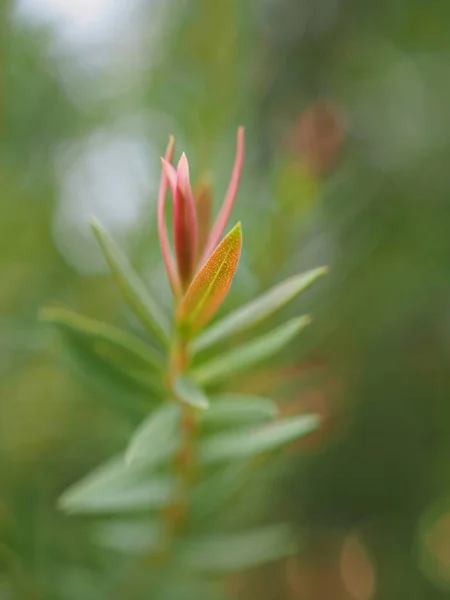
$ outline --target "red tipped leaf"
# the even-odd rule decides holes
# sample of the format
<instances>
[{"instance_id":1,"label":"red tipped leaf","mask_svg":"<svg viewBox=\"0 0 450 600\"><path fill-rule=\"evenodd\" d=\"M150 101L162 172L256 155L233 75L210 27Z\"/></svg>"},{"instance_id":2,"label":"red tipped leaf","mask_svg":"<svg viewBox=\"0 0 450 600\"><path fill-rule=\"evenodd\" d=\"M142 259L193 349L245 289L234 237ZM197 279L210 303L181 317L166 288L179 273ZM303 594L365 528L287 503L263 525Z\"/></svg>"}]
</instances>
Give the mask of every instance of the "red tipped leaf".
<instances>
[{"instance_id":1,"label":"red tipped leaf","mask_svg":"<svg viewBox=\"0 0 450 600\"><path fill-rule=\"evenodd\" d=\"M203 256L204 261L214 249L222 236L234 205L241 178L245 149L245 136L243 127L239 127L237 134L237 147L236 156L230 183L223 204L216 221L211 231Z\"/></svg>"},{"instance_id":2,"label":"red tipped leaf","mask_svg":"<svg viewBox=\"0 0 450 600\"><path fill-rule=\"evenodd\" d=\"M187 159L184 152L178 164L177 173L176 189L174 195L174 236L175 250L177 259L178 271L183 288L187 288L195 271L198 251L198 228L194 200L191 188L189 174L189 167Z\"/></svg>"}]
</instances>

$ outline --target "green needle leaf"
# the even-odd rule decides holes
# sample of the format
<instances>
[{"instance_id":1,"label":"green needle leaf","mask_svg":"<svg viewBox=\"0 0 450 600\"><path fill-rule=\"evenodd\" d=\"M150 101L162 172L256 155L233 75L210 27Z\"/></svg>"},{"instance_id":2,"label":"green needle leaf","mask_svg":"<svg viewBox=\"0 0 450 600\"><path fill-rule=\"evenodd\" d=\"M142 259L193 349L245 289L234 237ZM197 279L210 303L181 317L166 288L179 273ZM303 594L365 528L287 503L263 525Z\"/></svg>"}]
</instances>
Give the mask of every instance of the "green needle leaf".
<instances>
[{"instance_id":1,"label":"green needle leaf","mask_svg":"<svg viewBox=\"0 0 450 600\"><path fill-rule=\"evenodd\" d=\"M101 247L109 266L113 273L123 294L131 308L151 335L155 335L166 346L169 340L169 327L163 314L155 302L151 297L143 282L132 267L127 258L113 240L106 232L95 218L91 218L90 222L94 233Z\"/></svg>"},{"instance_id":2,"label":"green needle leaf","mask_svg":"<svg viewBox=\"0 0 450 600\"><path fill-rule=\"evenodd\" d=\"M187 569L204 572L223 573L241 571L285 557L294 553L298 550L289 527L284 525L274 525L243 533L231 534L213 535L186 541L182 547L180 555L180 561Z\"/></svg>"},{"instance_id":3,"label":"green needle leaf","mask_svg":"<svg viewBox=\"0 0 450 600\"><path fill-rule=\"evenodd\" d=\"M125 464L123 456L120 456L99 467L90 474L67 490L60 498L58 502L59 508L67 513L78 514L111 513L164 508L174 499L176 492L176 480L170 476L149 474L148 470L141 467L132 469Z\"/></svg>"},{"instance_id":4,"label":"green needle leaf","mask_svg":"<svg viewBox=\"0 0 450 600\"><path fill-rule=\"evenodd\" d=\"M152 521L132 520L127 521L119 520L109 521L95 525L93 531L93 540L97 545L107 549L126 554L139 555L159 548L163 545L165 531L163 523L157 519Z\"/></svg>"},{"instance_id":5,"label":"green needle leaf","mask_svg":"<svg viewBox=\"0 0 450 600\"><path fill-rule=\"evenodd\" d=\"M197 408L203 410L208 409L209 405L208 399L202 390L190 379L184 376L179 376L175 382L174 386L174 390L180 400L184 403L194 408Z\"/></svg>"},{"instance_id":6,"label":"green needle leaf","mask_svg":"<svg viewBox=\"0 0 450 600\"><path fill-rule=\"evenodd\" d=\"M229 394L213 398L211 402L210 409L202 415L202 425L216 425L225 426L264 422L272 419L278 414L278 408L275 402L267 398L254 396Z\"/></svg>"},{"instance_id":7,"label":"green needle leaf","mask_svg":"<svg viewBox=\"0 0 450 600\"><path fill-rule=\"evenodd\" d=\"M181 418L182 411L180 406L171 402L167 402L152 413L138 428L133 435L131 439L125 456L125 460L128 465L138 464L144 464L148 467L153 466L169 459L176 451L179 445L180 436Z\"/></svg>"},{"instance_id":8,"label":"green needle leaf","mask_svg":"<svg viewBox=\"0 0 450 600\"><path fill-rule=\"evenodd\" d=\"M318 416L310 414L281 419L262 427L248 429L213 435L202 442L200 452L202 461L206 464L252 457L265 453L276 450L285 445L299 439L317 429L320 423Z\"/></svg>"},{"instance_id":9,"label":"green needle leaf","mask_svg":"<svg viewBox=\"0 0 450 600\"><path fill-rule=\"evenodd\" d=\"M189 336L200 330L214 315L227 295L239 262L242 245L242 233L241 226L239 222L220 243L194 278L181 302L177 312L177 324L180 330L184 335Z\"/></svg>"},{"instance_id":10,"label":"green needle leaf","mask_svg":"<svg viewBox=\"0 0 450 600\"><path fill-rule=\"evenodd\" d=\"M213 515L235 496L235 495L248 481L252 466L251 462L248 460L245 462L238 462L226 465L207 478L200 481L194 490L192 496L192 519L198 519L199 523L205 524L205 519Z\"/></svg>"},{"instance_id":11,"label":"green needle leaf","mask_svg":"<svg viewBox=\"0 0 450 600\"><path fill-rule=\"evenodd\" d=\"M72 311L64 308L55 307L43 309L40 314L41 320L55 325L61 334L69 349L91 369L107 371L113 381L117 377L135 382L141 387L151 391L154 390L164 365L162 357L137 337L111 325L87 318Z\"/></svg>"},{"instance_id":12,"label":"green needle leaf","mask_svg":"<svg viewBox=\"0 0 450 600\"><path fill-rule=\"evenodd\" d=\"M205 385L222 381L261 362L280 351L287 344L303 329L311 322L311 318L308 314L301 317L293 318L269 333L259 337L243 345L239 348L223 354L199 366L190 373L192 377L199 385Z\"/></svg>"},{"instance_id":13,"label":"green needle leaf","mask_svg":"<svg viewBox=\"0 0 450 600\"><path fill-rule=\"evenodd\" d=\"M191 347L193 352L198 352L206 349L220 341L238 332L246 330L262 321L281 308L291 300L307 289L329 270L325 267L321 267L290 278L274 287L259 297L233 312L201 333L192 343Z\"/></svg>"}]
</instances>

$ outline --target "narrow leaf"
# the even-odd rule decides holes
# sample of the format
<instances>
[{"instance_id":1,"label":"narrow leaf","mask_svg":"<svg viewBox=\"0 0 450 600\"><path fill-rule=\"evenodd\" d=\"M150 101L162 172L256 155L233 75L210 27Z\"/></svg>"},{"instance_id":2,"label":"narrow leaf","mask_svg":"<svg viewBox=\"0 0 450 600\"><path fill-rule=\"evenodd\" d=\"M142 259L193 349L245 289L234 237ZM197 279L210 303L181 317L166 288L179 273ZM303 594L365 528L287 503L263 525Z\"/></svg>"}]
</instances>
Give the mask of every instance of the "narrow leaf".
<instances>
[{"instance_id":1,"label":"narrow leaf","mask_svg":"<svg viewBox=\"0 0 450 600\"><path fill-rule=\"evenodd\" d=\"M149 474L147 469L139 468L127 468L122 455L101 466L66 491L59 499L58 505L61 510L71 514L111 513L162 508L171 502L176 492L176 480L170 476Z\"/></svg>"},{"instance_id":2,"label":"narrow leaf","mask_svg":"<svg viewBox=\"0 0 450 600\"><path fill-rule=\"evenodd\" d=\"M97 221L93 217L91 220L91 226L96 237L102 249L106 259L130 307L146 328L150 334L154 334L163 344L167 345L169 337L169 328L166 320L159 308L149 294L144 284L132 267L127 258L120 249Z\"/></svg>"},{"instance_id":3,"label":"narrow leaf","mask_svg":"<svg viewBox=\"0 0 450 600\"><path fill-rule=\"evenodd\" d=\"M97 524L94 526L92 538L97 545L107 549L126 554L139 555L160 548L164 540L164 528L163 524L160 520L144 521L139 520L119 521L115 520Z\"/></svg>"},{"instance_id":4,"label":"narrow leaf","mask_svg":"<svg viewBox=\"0 0 450 600\"><path fill-rule=\"evenodd\" d=\"M139 427L132 436L125 457L126 463L130 465L137 463L144 464L148 467L156 465L163 461L167 460L175 453L179 443L179 430L181 422L181 407L174 403L168 402L162 406L151 414Z\"/></svg>"},{"instance_id":5,"label":"narrow leaf","mask_svg":"<svg viewBox=\"0 0 450 600\"><path fill-rule=\"evenodd\" d=\"M172 477L165 475L155 475L150 481L135 484L119 490L112 490L107 493L102 492L91 496L69 495L62 497L59 505L61 509L70 514L90 514L144 511L163 508L169 505L176 495L176 482Z\"/></svg>"},{"instance_id":6,"label":"narrow leaf","mask_svg":"<svg viewBox=\"0 0 450 600\"><path fill-rule=\"evenodd\" d=\"M66 343L66 352L61 352L58 356L58 365L63 371L70 370L81 381L98 394L101 401L111 406L114 410L132 420L141 419L148 411L149 405L159 404L165 395L156 380L152 382L148 381L144 384L140 381L128 378L109 365L107 369L99 368L99 364L94 361L81 349L75 349L72 345L69 349ZM149 388L154 382L154 389Z\"/></svg>"},{"instance_id":7,"label":"narrow leaf","mask_svg":"<svg viewBox=\"0 0 450 600\"><path fill-rule=\"evenodd\" d=\"M239 458L250 458L268 452L273 451L306 435L317 429L320 423L319 418L315 415L310 414L282 419L262 427L217 434L205 439L201 446L201 460L206 464L232 460Z\"/></svg>"},{"instance_id":8,"label":"narrow leaf","mask_svg":"<svg viewBox=\"0 0 450 600\"><path fill-rule=\"evenodd\" d=\"M194 199L190 184L189 167L187 159L183 152L177 167L177 176L176 187L173 191L174 201L174 237L175 251L177 259L178 271L184 289L186 289L194 274L197 261L198 261L198 225Z\"/></svg>"},{"instance_id":9,"label":"narrow leaf","mask_svg":"<svg viewBox=\"0 0 450 600\"><path fill-rule=\"evenodd\" d=\"M209 407L209 403L208 399L202 390L190 379L184 376L182 377L178 377L174 385L174 390L180 400L191 407L204 410Z\"/></svg>"},{"instance_id":10,"label":"narrow leaf","mask_svg":"<svg viewBox=\"0 0 450 600\"><path fill-rule=\"evenodd\" d=\"M167 195L168 178L166 170L163 166L158 198L158 207L157 211L158 231L163 258L170 285L175 296L179 298L180 292L180 284L173 257L169 241L165 218ZM162 161L170 166L172 170L170 172L172 175L174 170L171 164L173 159L175 144L175 138L171 136L166 150L165 157Z\"/></svg>"},{"instance_id":11,"label":"narrow leaf","mask_svg":"<svg viewBox=\"0 0 450 600\"><path fill-rule=\"evenodd\" d=\"M218 382L224 380L259 363L280 351L286 345L302 330L311 322L311 318L308 314L301 317L293 318L269 333L259 337L235 350L230 351L201 365L192 371L191 375L199 385L204 385Z\"/></svg>"},{"instance_id":12,"label":"narrow leaf","mask_svg":"<svg viewBox=\"0 0 450 600\"><path fill-rule=\"evenodd\" d=\"M121 378L136 383L142 388L149 390L154 390L160 377L160 373L164 365L161 356L138 338L118 328L80 315L68 309L56 307L43 309L40 314L40 319L57 327L68 347L78 357L82 357L84 363L88 363L88 367L104 371L114 380Z\"/></svg>"},{"instance_id":13,"label":"narrow leaf","mask_svg":"<svg viewBox=\"0 0 450 600\"><path fill-rule=\"evenodd\" d=\"M252 466L248 460L247 462L227 465L206 479L201 480L193 492L192 507L192 519L197 518L199 522L204 524L206 518L212 515L219 510L228 502L229 502L248 480L250 471Z\"/></svg>"},{"instance_id":14,"label":"narrow leaf","mask_svg":"<svg viewBox=\"0 0 450 600\"><path fill-rule=\"evenodd\" d=\"M242 230L239 222L228 234L217 247L195 277L181 302L177 312L177 323L180 330L188 336L200 330L214 315L227 295L237 268L242 246Z\"/></svg>"},{"instance_id":15,"label":"narrow leaf","mask_svg":"<svg viewBox=\"0 0 450 600\"><path fill-rule=\"evenodd\" d=\"M227 192L218 216L211 231L205 250L203 258L206 259L214 249L218 243L224 232L235 202L240 182L243 165L245 149L245 135L243 127L239 127L237 134L237 146L236 155L231 178Z\"/></svg>"},{"instance_id":16,"label":"narrow leaf","mask_svg":"<svg viewBox=\"0 0 450 600\"><path fill-rule=\"evenodd\" d=\"M310 287L313 283L327 272L327 268L321 267L290 278L274 287L256 299L236 310L210 327L193 340L191 348L195 352L199 352L236 333L246 330L259 323L278 310L298 295Z\"/></svg>"},{"instance_id":17,"label":"narrow leaf","mask_svg":"<svg viewBox=\"0 0 450 600\"><path fill-rule=\"evenodd\" d=\"M180 560L186 568L196 571L221 573L241 571L285 557L296 552L297 548L289 527L283 524L270 526L252 531L236 534L213 535L187 541L183 545Z\"/></svg>"},{"instance_id":18,"label":"narrow leaf","mask_svg":"<svg viewBox=\"0 0 450 600\"><path fill-rule=\"evenodd\" d=\"M222 426L237 425L252 423L264 422L272 419L277 415L278 409L277 404L270 399L254 396L228 394L213 398L209 410L202 415L202 421L203 425L218 425Z\"/></svg>"}]
</instances>

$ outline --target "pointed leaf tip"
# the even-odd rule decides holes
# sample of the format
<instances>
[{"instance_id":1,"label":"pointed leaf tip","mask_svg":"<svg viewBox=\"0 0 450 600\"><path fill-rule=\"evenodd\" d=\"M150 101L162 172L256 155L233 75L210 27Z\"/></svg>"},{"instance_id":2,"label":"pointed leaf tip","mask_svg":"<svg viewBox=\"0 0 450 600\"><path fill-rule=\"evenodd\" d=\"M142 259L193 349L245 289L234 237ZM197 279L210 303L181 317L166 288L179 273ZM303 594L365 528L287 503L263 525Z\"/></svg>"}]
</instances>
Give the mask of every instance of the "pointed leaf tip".
<instances>
[{"instance_id":1,"label":"pointed leaf tip","mask_svg":"<svg viewBox=\"0 0 450 600\"><path fill-rule=\"evenodd\" d=\"M194 572L214 575L240 572L285 558L299 551L288 524L280 524L238 533L207 535L189 538L181 545L180 559L184 567Z\"/></svg>"},{"instance_id":2,"label":"pointed leaf tip","mask_svg":"<svg viewBox=\"0 0 450 600\"><path fill-rule=\"evenodd\" d=\"M175 382L174 389L178 397L181 401L189 406L202 410L208 409L209 405L208 399L202 390L191 380L187 377L181 376Z\"/></svg>"},{"instance_id":3,"label":"pointed leaf tip","mask_svg":"<svg viewBox=\"0 0 450 600\"><path fill-rule=\"evenodd\" d=\"M194 274L196 265L198 258L198 229L197 218L194 199L190 183L189 168L188 161L184 153L180 159L177 167L176 176L176 187L173 192L174 208L174 217L173 221L174 229L174 237L175 251L177 260L178 272L183 288L186 289Z\"/></svg>"},{"instance_id":4,"label":"pointed leaf tip","mask_svg":"<svg viewBox=\"0 0 450 600\"><path fill-rule=\"evenodd\" d=\"M186 152L183 152L180 157L177 167L178 174L189 174L189 165L187 157L185 153Z\"/></svg>"},{"instance_id":5,"label":"pointed leaf tip","mask_svg":"<svg viewBox=\"0 0 450 600\"><path fill-rule=\"evenodd\" d=\"M311 433L320 427L320 418L315 414L303 414L276 420L262 427L253 426L228 432L220 433L206 437L201 444L200 453L201 458L205 464L209 464L253 457L277 450Z\"/></svg>"},{"instance_id":6,"label":"pointed leaf tip","mask_svg":"<svg viewBox=\"0 0 450 600\"><path fill-rule=\"evenodd\" d=\"M242 247L242 230L240 221L228 234L217 247L197 274L188 289L180 304L177 314L177 323L180 331L187 337L200 330L215 314L225 298L229 290L238 265Z\"/></svg>"},{"instance_id":7,"label":"pointed leaf tip","mask_svg":"<svg viewBox=\"0 0 450 600\"><path fill-rule=\"evenodd\" d=\"M64 492L57 501L58 509L70 514L101 514L132 513L136 511L145 511L164 508L172 503L177 493L177 482L173 477L163 474L155 474L149 475L147 466L132 468L127 466L123 460L123 456L119 456L100 466Z\"/></svg>"},{"instance_id":8,"label":"pointed leaf tip","mask_svg":"<svg viewBox=\"0 0 450 600\"><path fill-rule=\"evenodd\" d=\"M169 460L177 450L179 444L178 433L181 421L181 407L174 403L165 403L149 415L141 424L132 435L128 448L125 455L125 463L130 466L135 463L145 463L148 467L158 465L165 461Z\"/></svg>"},{"instance_id":9,"label":"pointed leaf tip","mask_svg":"<svg viewBox=\"0 0 450 600\"><path fill-rule=\"evenodd\" d=\"M178 163L176 172L177 180L177 185L182 193L186 198L186 199L191 205L195 215L195 208L194 199L191 187L190 180L190 174L189 163L184 151L180 158Z\"/></svg>"},{"instance_id":10,"label":"pointed leaf tip","mask_svg":"<svg viewBox=\"0 0 450 600\"><path fill-rule=\"evenodd\" d=\"M199 385L208 385L222 381L250 368L281 351L290 341L312 321L310 314L293 318L267 333L230 351L221 354L217 357L199 365L190 374Z\"/></svg>"},{"instance_id":11,"label":"pointed leaf tip","mask_svg":"<svg viewBox=\"0 0 450 600\"><path fill-rule=\"evenodd\" d=\"M268 398L248 395L230 394L224 394L213 398L211 404L210 409L202 415L202 425L207 427L211 425L221 427L242 425L242 424L266 422L275 418L278 413L278 408L276 403L272 400Z\"/></svg>"}]
</instances>

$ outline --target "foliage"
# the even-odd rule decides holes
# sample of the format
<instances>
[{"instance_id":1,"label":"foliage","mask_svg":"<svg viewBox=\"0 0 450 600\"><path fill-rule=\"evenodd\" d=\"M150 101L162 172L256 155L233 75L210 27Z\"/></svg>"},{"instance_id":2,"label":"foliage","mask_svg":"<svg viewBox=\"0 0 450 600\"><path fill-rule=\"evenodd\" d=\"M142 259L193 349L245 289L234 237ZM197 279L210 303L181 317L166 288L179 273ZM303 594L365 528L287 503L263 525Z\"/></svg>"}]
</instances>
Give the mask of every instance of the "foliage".
<instances>
[{"instance_id":1,"label":"foliage","mask_svg":"<svg viewBox=\"0 0 450 600\"><path fill-rule=\"evenodd\" d=\"M239 354L224 379L213 384L194 382L210 409L201 411L201 437L241 424L246 428L303 413L320 414L322 426L257 469L252 458L208 466L212 474L196 490L190 524L199 534L206 519L223 534L243 535L273 524L291 522L299 556L226 580L230 595L239 600L285 598L349 598L410 598L440 600L448 595L450 572L447 561L450 432L449 377L449 138L450 134L448 61L450 5L447 0L333 0L211 1L109 3L101 2L2 0L0 4L1 43L0 364L0 596L22 600L110 600L115 597L142 600L152 592L182 600L223 594L214 581L179 567L164 581L140 557L157 546L166 533L151 515L62 515L57 501L72 484L106 461L122 458L131 436L160 405L152 400L163 395L157 364L167 358L164 330L171 336L172 297L161 265L155 215L160 152L171 130L190 158L202 250L217 199L226 193L237 122L246 122L247 158L233 219L242 222L245 240L231 290L212 322L191 341L192 372L201 374L261 336L270 335L298 314L314 313L314 322L264 362L240 370ZM87 223L93 212L144 284L142 300L160 308L160 334L130 311ZM35 318L41 306L47 306L113 328L140 340L132 349L117 347L115 334L100 350L73 330L71 347ZM250 322L261 314L252 301L275 285L323 263L331 266L330 275L263 321ZM170 480L159 479L161 492L141 487L141 501L170 493ZM92 17L98 5L117 7L117 21ZM43 26L49 5L57 6L58 18ZM239 327L232 335L228 331L227 314L234 314ZM286 530L269 530L267 539L282 540ZM80 9L81 18L64 12L69 4ZM167 202L167 218L172 218L172 201ZM238 319L235 310L251 305ZM119 491L124 503L134 499Z\"/></svg>"},{"instance_id":2,"label":"foliage","mask_svg":"<svg viewBox=\"0 0 450 600\"><path fill-rule=\"evenodd\" d=\"M60 508L70 514L110 515L109 524L103 524L94 538L120 551L143 555L147 563L186 571L188 579L195 572L218 575L245 569L295 553L296 547L287 525L262 524L249 530L223 530L217 522L217 513L204 498L218 493L218 479L233 468L251 465L251 472L264 470L267 459L290 443L314 431L319 425L319 417L311 414L279 418L272 400L252 396L229 395L217 397L207 391L240 371L246 371L278 352L312 320L309 316L297 317L225 354L218 346L213 357L192 364L193 354L258 324L308 287L327 270L321 268L279 284L245 306L237 309L206 328L228 294L237 268L242 247L242 232L240 222L218 243L234 204L242 169L244 136L242 127L238 133L238 152L229 190L216 222L210 230L203 224L205 235L204 247L200 248L197 205L189 180L189 165L183 153L176 169L171 166L175 140L170 141L164 161L159 201L159 232L163 254L175 301L171 326L122 251L93 218L91 224L108 263L130 307L146 329L152 346L130 333L59 308L46 308L40 313L43 320L56 326L70 349L92 367L109 369L112 378L124 378L145 390L151 407L149 414L133 433L125 451L64 492L59 501ZM169 245L165 219L166 192L169 184L173 195L175 262ZM233 508L234 485L225 478L221 483L227 504ZM129 530L123 522L126 516L138 518ZM152 593L152 597L170 598L165 591ZM201 527L193 526L192 515L201 522ZM253 482L250 475L240 494ZM167 583L173 577L168 570ZM211 431L207 423L216 425Z\"/></svg>"}]
</instances>

